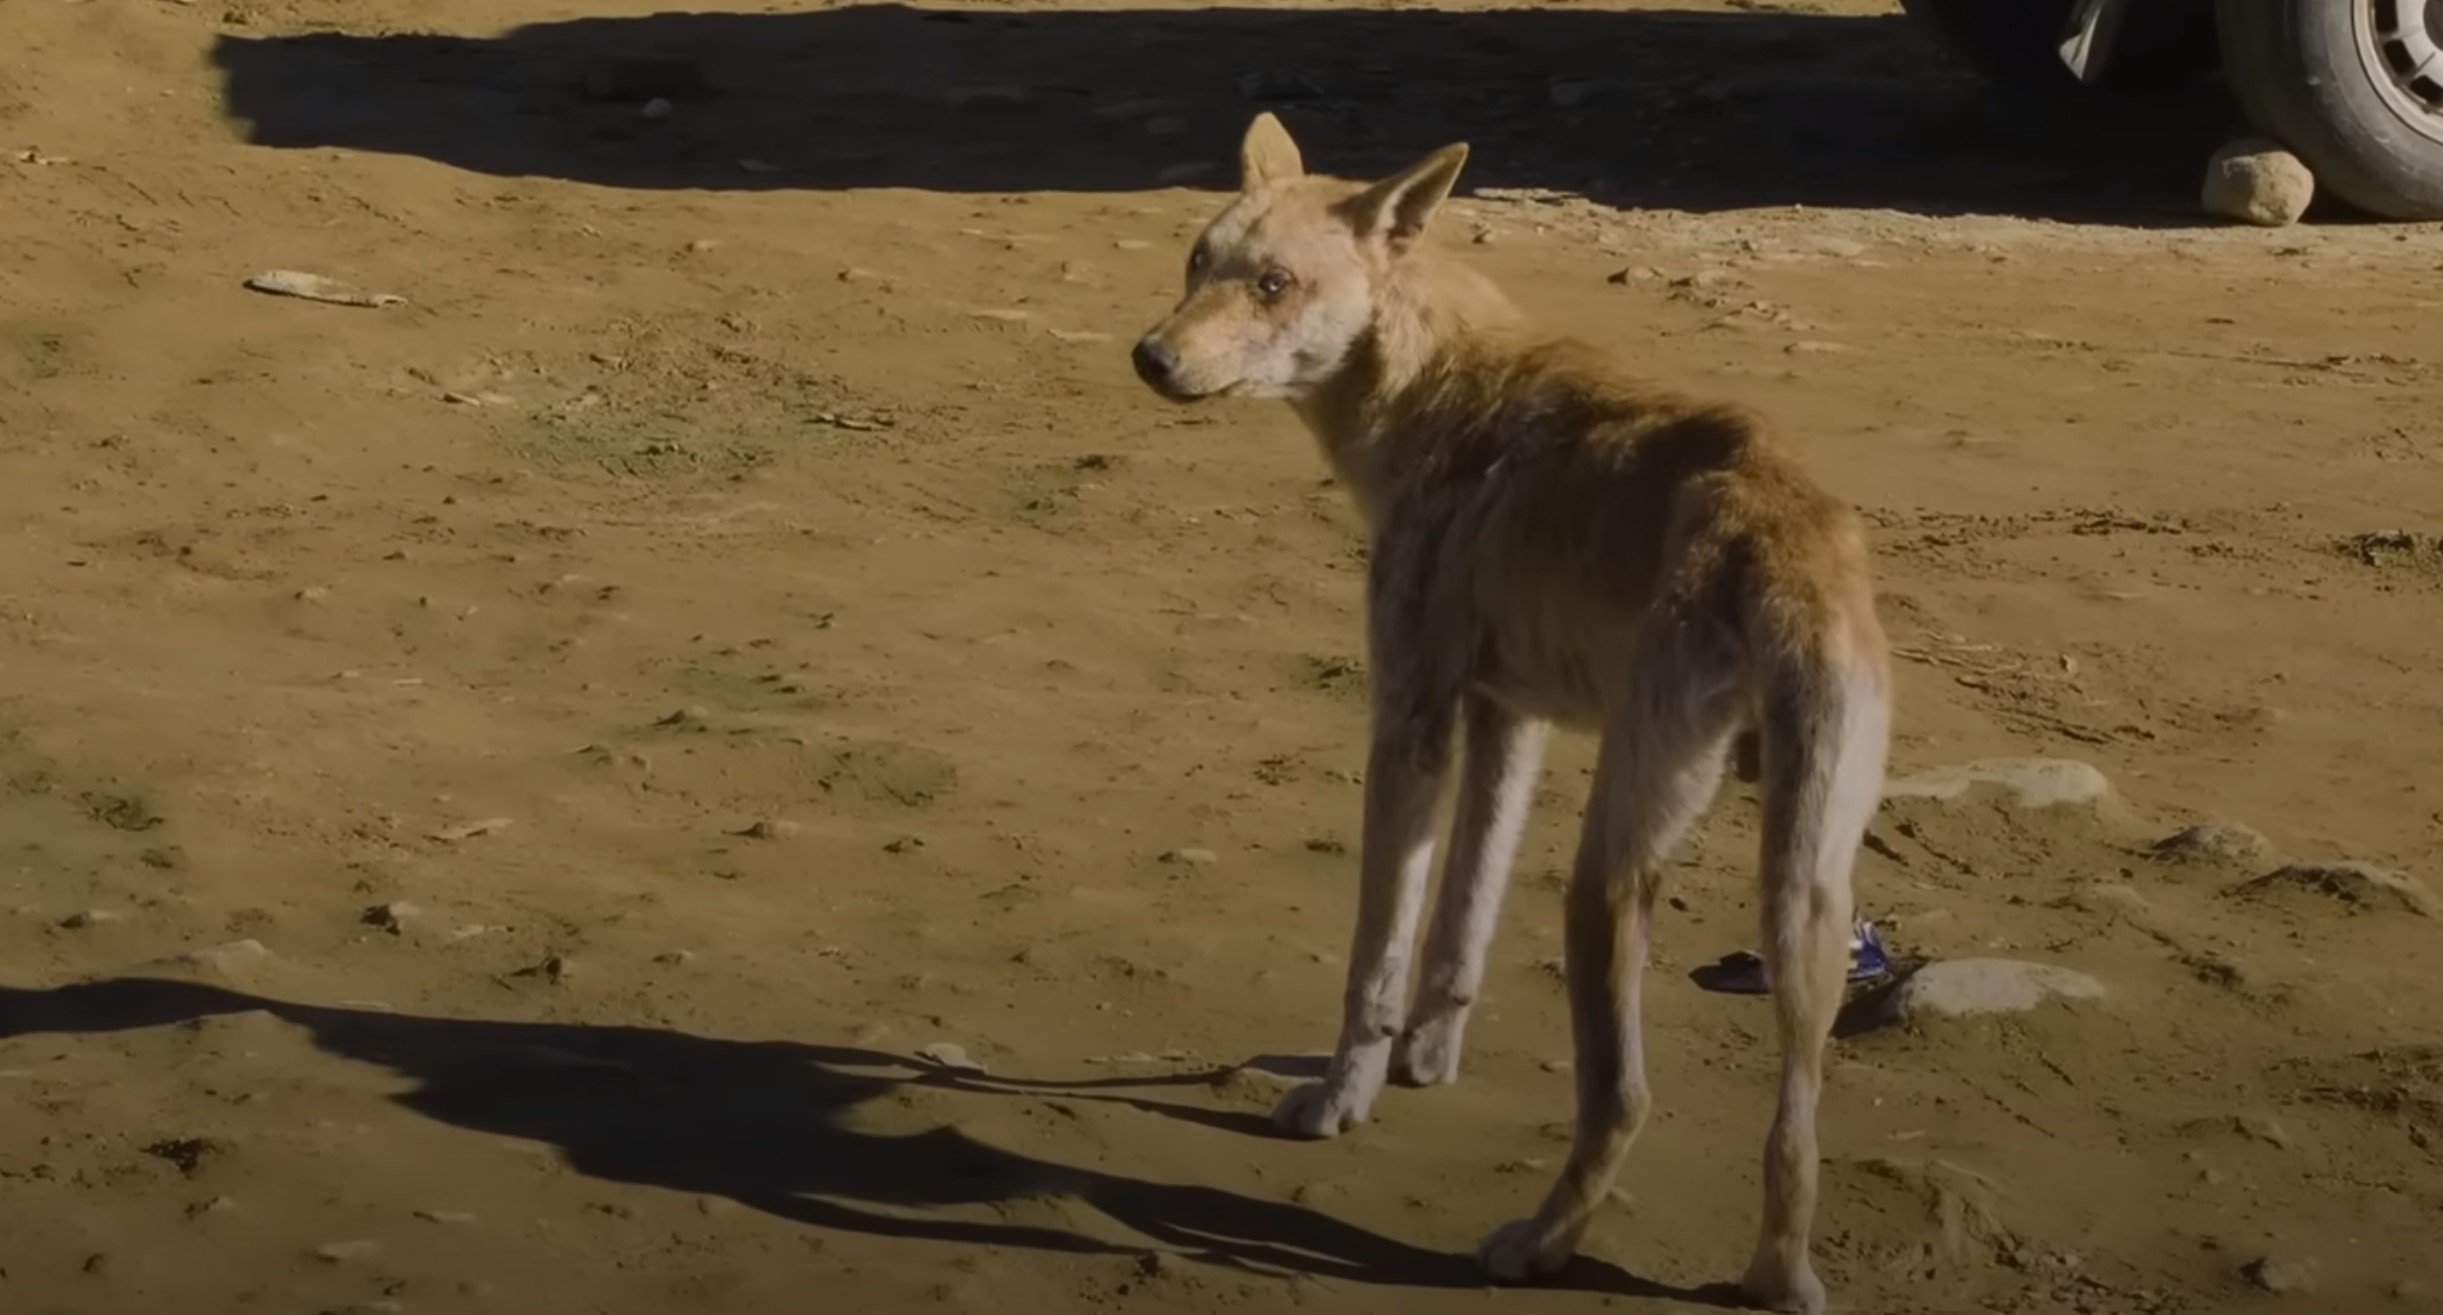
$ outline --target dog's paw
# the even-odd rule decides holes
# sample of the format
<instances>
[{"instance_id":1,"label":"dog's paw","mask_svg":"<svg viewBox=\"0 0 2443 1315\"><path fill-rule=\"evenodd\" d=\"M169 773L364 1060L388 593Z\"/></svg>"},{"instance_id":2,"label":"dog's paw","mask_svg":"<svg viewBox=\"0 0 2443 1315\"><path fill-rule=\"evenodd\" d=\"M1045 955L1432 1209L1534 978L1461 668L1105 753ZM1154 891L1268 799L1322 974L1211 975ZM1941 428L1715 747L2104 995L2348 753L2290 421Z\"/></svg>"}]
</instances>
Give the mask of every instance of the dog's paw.
<instances>
[{"instance_id":1,"label":"dog's paw","mask_svg":"<svg viewBox=\"0 0 2443 1315\"><path fill-rule=\"evenodd\" d=\"M1575 1242L1573 1238L1548 1236L1533 1218L1512 1221L1494 1230L1478 1247L1478 1264L1488 1276L1503 1283L1523 1283L1557 1273L1567 1266L1574 1253Z\"/></svg>"},{"instance_id":2,"label":"dog's paw","mask_svg":"<svg viewBox=\"0 0 2443 1315\"><path fill-rule=\"evenodd\" d=\"M1447 1015L1414 1027L1402 1033L1396 1043L1390 1066L1391 1080L1410 1087L1431 1087L1455 1082L1459 1076L1462 1048L1460 1023L1455 1016Z\"/></svg>"},{"instance_id":3,"label":"dog's paw","mask_svg":"<svg viewBox=\"0 0 2443 1315\"><path fill-rule=\"evenodd\" d=\"M1821 1281L1803 1260L1794 1271L1779 1272L1768 1262L1760 1260L1752 1265L1740 1285L1741 1293L1758 1308L1793 1315L1822 1315L1827 1306L1827 1292Z\"/></svg>"},{"instance_id":4,"label":"dog's paw","mask_svg":"<svg viewBox=\"0 0 2443 1315\"><path fill-rule=\"evenodd\" d=\"M1334 1137L1365 1121L1369 1110L1329 1082L1315 1082L1293 1088L1282 1098L1273 1111L1272 1120L1278 1130L1293 1136L1314 1139Z\"/></svg>"}]
</instances>

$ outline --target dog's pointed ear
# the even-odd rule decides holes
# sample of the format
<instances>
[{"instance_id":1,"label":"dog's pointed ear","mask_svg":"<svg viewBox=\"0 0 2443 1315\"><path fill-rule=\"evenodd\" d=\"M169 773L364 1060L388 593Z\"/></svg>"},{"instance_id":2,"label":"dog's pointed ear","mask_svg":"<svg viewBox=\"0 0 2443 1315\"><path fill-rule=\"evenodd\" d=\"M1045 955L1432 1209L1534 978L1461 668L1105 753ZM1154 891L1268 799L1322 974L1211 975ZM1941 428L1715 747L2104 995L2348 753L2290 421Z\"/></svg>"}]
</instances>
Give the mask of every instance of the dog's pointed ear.
<instances>
[{"instance_id":1,"label":"dog's pointed ear","mask_svg":"<svg viewBox=\"0 0 2443 1315\"><path fill-rule=\"evenodd\" d=\"M1454 142L1399 173L1374 184L1342 204L1344 214L1362 239L1382 241L1396 253L1405 250L1424 230L1432 215L1449 195L1469 154L1468 145Z\"/></svg>"},{"instance_id":2,"label":"dog's pointed ear","mask_svg":"<svg viewBox=\"0 0 2443 1315\"><path fill-rule=\"evenodd\" d=\"M1242 191L1252 191L1263 184L1303 176L1304 168L1300 151L1279 119L1270 111L1258 113L1247 129L1241 144Z\"/></svg>"}]
</instances>

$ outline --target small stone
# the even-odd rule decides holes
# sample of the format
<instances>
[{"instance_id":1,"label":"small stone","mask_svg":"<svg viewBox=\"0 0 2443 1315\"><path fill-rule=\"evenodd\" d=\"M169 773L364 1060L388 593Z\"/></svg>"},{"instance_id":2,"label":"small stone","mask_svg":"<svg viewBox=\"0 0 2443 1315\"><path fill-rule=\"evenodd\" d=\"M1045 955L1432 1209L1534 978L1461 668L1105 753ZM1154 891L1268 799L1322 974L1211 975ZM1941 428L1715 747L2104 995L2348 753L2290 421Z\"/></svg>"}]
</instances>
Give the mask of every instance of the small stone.
<instances>
[{"instance_id":1,"label":"small stone","mask_svg":"<svg viewBox=\"0 0 2443 1315\"><path fill-rule=\"evenodd\" d=\"M447 1225L469 1225L477 1222L478 1216L472 1212L452 1210L419 1209L414 1212L414 1218L428 1222Z\"/></svg>"},{"instance_id":2,"label":"small stone","mask_svg":"<svg viewBox=\"0 0 2443 1315\"><path fill-rule=\"evenodd\" d=\"M2210 863L2257 868L2276 860L2277 852L2265 837L2248 827L2229 823L2210 822L2189 827L2155 842L2149 852L2159 860L2175 863Z\"/></svg>"},{"instance_id":3,"label":"small stone","mask_svg":"<svg viewBox=\"0 0 2443 1315\"><path fill-rule=\"evenodd\" d=\"M738 834L761 840L775 840L791 838L803 832L802 824L787 819L768 818L757 820Z\"/></svg>"},{"instance_id":4,"label":"small stone","mask_svg":"<svg viewBox=\"0 0 2443 1315\"><path fill-rule=\"evenodd\" d=\"M2140 892L2127 884L2110 882L2099 882L2087 885L2069 895L2064 902L2073 907L2090 913L2134 916L2153 912L2153 906Z\"/></svg>"},{"instance_id":5,"label":"small stone","mask_svg":"<svg viewBox=\"0 0 2443 1315\"><path fill-rule=\"evenodd\" d=\"M920 1057L941 1067L956 1072L980 1074L986 1072L985 1066L974 1060L962 1046L951 1042L935 1042L920 1048L917 1053Z\"/></svg>"},{"instance_id":6,"label":"small stone","mask_svg":"<svg viewBox=\"0 0 2443 1315\"><path fill-rule=\"evenodd\" d=\"M1632 282L1650 282L1662 277L1661 271L1651 266L1630 266L1618 270L1607 276L1607 282L1616 285L1626 285Z\"/></svg>"},{"instance_id":7,"label":"small stone","mask_svg":"<svg viewBox=\"0 0 2443 1315\"><path fill-rule=\"evenodd\" d=\"M88 909L71 913L60 920L58 924L62 929L77 930L89 929L98 925L121 921L125 916L113 910L97 909Z\"/></svg>"},{"instance_id":8,"label":"small stone","mask_svg":"<svg viewBox=\"0 0 2443 1315\"><path fill-rule=\"evenodd\" d=\"M1670 280L1670 286L1678 289L1698 291L1718 291L1742 286L1745 280L1730 271L1721 269L1704 269Z\"/></svg>"},{"instance_id":9,"label":"small stone","mask_svg":"<svg viewBox=\"0 0 2443 1315\"><path fill-rule=\"evenodd\" d=\"M573 960L567 956L555 954L547 957L539 963L517 970L514 975L520 977L539 977L555 985L564 984L577 970Z\"/></svg>"},{"instance_id":10,"label":"small stone","mask_svg":"<svg viewBox=\"0 0 2443 1315\"><path fill-rule=\"evenodd\" d=\"M2269 1293L2289 1295L2313 1293L2317 1285L2319 1265L2312 1259L2266 1256L2250 1262L2242 1268L2241 1273L2249 1282Z\"/></svg>"},{"instance_id":11,"label":"small stone","mask_svg":"<svg viewBox=\"0 0 2443 1315\"><path fill-rule=\"evenodd\" d=\"M328 598L330 593L328 588L320 586L309 586L297 590L293 596L296 601L303 602L319 602Z\"/></svg>"},{"instance_id":12,"label":"small stone","mask_svg":"<svg viewBox=\"0 0 2443 1315\"><path fill-rule=\"evenodd\" d=\"M316 1259L333 1264L347 1263L367 1259L380 1252L382 1246L376 1239L358 1239L332 1242L315 1248L312 1254Z\"/></svg>"},{"instance_id":13,"label":"small stone","mask_svg":"<svg viewBox=\"0 0 2443 1315\"><path fill-rule=\"evenodd\" d=\"M920 836L903 836L886 843L883 848L886 853L901 854L924 847L924 841Z\"/></svg>"},{"instance_id":14,"label":"small stone","mask_svg":"<svg viewBox=\"0 0 2443 1315\"><path fill-rule=\"evenodd\" d=\"M2099 803L2111 796L2111 785L2100 771L2087 763L2064 759L1998 758L1931 770L1888 782L1884 798L1920 798L1951 801L1981 786L2006 790L2020 808L2038 809L2071 804Z\"/></svg>"},{"instance_id":15,"label":"small stone","mask_svg":"<svg viewBox=\"0 0 2443 1315\"><path fill-rule=\"evenodd\" d=\"M2053 965L2001 959L1961 959L1936 962L1916 971L1901 982L1883 1002L1879 1011L1885 1023L1908 1023L1936 1017L1955 1017L2029 1012L2051 1002L2099 1001L2106 993L2103 984L2087 974Z\"/></svg>"},{"instance_id":16,"label":"small stone","mask_svg":"<svg viewBox=\"0 0 2443 1315\"><path fill-rule=\"evenodd\" d=\"M654 956L654 962L668 966L683 966L693 961L697 957L694 951L683 949L662 952Z\"/></svg>"},{"instance_id":17,"label":"small stone","mask_svg":"<svg viewBox=\"0 0 2443 1315\"><path fill-rule=\"evenodd\" d=\"M443 827L429 833L429 838L447 843L455 843L495 833L513 825L513 819L505 817L495 817Z\"/></svg>"},{"instance_id":18,"label":"small stone","mask_svg":"<svg viewBox=\"0 0 2443 1315\"><path fill-rule=\"evenodd\" d=\"M2295 1144L2290 1134L2284 1126L2270 1116L2252 1115L2240 1115L2233 1120L2233 1127L2244 1136L2284 1150L2291 1149Z\"/></svg>"},{"instance_id":19,"label":"small stone","mask_svg":"<svg viewBox=\"0 0 2443 1315\"><path fill-rule=\"evenodd\" d=\"M1218 863L1219 855L1210 849L1188 847L1170 850L1160 855L1160 862L1176 866L1208 866Z\"/></svg>"},{"instance_id":20,"label":"small stone","mask_svg":"<svg viewBox=\"0 0 2443 1315\"><path fill-rule=\"evenodd\" d=\"M2307 209L2314 195L2314 174L2297 157L2275 143L2261 138L2244 138L2226 144L2209 159L2200 195L2201 205L2210 214L2264 227L2282 227L2296 222Z\"/></svg>"},{"instance_id":21,"label":"small stone","mask_svg":"<svg viewBox=\"0 0 2443 1315\"><path fill-rule=\"evenodd\" d=\"M686 705L658 719L656 725L673 726L691 724L700 724L708 720L711 715L708 709L700 705Z\"/></svg>"},{"instance_id":22,"label":"small stone","mask_svg":"<svg viewBox=\"0 0 2443 1315\"><path fill-rule=\"evenodd\" d=\"M406 901L394 901L369 907L362 913L362 920L365 924L396 934L402 933L408 923L421 915L422 911L418 906Z\"/></svg>"},{"instance_id":23,"label":"small stone","mask_svg":"<svg viewBox=\"0 0 2443 1315\"><path fill-rule=\"evenodd\" d=\"M272 958L272 952L258 940L250 938L182 952L171 957L170 962L190 966L214 969L225 972Z\"/></svg>"}]
</instances>

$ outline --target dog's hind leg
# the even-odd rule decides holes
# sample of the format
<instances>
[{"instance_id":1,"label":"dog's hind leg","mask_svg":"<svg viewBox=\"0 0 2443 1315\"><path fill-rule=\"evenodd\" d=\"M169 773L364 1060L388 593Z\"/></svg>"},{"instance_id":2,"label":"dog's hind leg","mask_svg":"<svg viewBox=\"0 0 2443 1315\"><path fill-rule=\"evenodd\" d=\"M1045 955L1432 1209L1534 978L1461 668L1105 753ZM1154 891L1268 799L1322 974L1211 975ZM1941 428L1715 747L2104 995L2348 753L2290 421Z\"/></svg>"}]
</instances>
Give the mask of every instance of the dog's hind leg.
<instances>
[{"instance_id":1,"label":"dog's hind leg","mask_svg":"<svg viewBox=\"0 0 2443 1315\"><path fill-rule=\"evenodd\" d=\"M1423 950L1416 998L1393 1054L1392 1077L1410 1086L1450 1083L1458 1077L1466 1025L1483 980L1487 951L1498 921L1540 769L1548 724L1521 716L1479 692L1464 699L1465 753L1441 886Z\"/></svg>"},{"instance_id":2,"label":"dog's hind leg","mask_svg":"<svg viewBox=\"0 0 2443 1315\"><path fill-rule=\"evenodd\" d=\"M1881 635L1869 611L1860 608L1846 624L1827 618L1807 633L1776 636L1759 646L1776 655L1762 673L1766 712L1762 745L1762 947L1783 1049L1777 1108L1764 1155L1764 1215L1758 1243L1742 1285L1750 1296L1774 1311L1820 1312L1827 1297L1808 1256L1818 1188L1819 1154L1816 1125L1826 1043L1844 995L1853 904L1852 873L1855 856L1880 797L1891 712Z\"/></svg>"},{"instance_id":3,"label":"dog's hind leg","mask_svg":"<svg viewBox=\"0 0 2443 1315\"><path fill-rule=\"evenodd\" d=\"M1693 643L1688 637L1705 629L1659 613L1648 621L1641 659L1627 678L1625 702L1606 725L1565 908L1565 969L1575 1050L1577 1124L1569 1159L1535 1215L1498 1228L1483 1244L1479 1258L1490 1275L1511 1282L1557 1271L1567 1263L1608 1192L1650 1108L1640 1014L1649 922L1663 863L1718 791L1738 719L1736 655L1727 644Z\"/></svg>"}]
</instances>

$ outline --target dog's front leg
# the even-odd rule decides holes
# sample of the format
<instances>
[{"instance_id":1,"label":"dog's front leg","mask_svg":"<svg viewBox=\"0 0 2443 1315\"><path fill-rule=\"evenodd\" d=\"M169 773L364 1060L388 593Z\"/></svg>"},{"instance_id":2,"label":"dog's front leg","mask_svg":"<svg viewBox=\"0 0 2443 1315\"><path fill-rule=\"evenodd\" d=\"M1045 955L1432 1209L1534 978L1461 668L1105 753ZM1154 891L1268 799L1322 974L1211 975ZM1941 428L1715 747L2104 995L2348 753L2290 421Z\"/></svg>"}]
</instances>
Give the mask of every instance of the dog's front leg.
<instances>
[{"instance_id":1,"label":"dog's front leg","mask_svg":"<svg viewBox=\"0 0 2443 1315\"><path fill-rule=\"evenodd\" d=\"M1324 1079L1289 1092L1274 1112L1275 1125L1294 1135L1327 1138L1365 1121L1386 1080L1394 1045L1405 1021L1410 960L1434 853L1433 811L1449 767L1459 684L1447 666L1449 638L1433 633L1430 592L1419 578L1430 571L1430 540L1379 538L1374 548L1368 603L1374 708L1364 796L1358 910L1349 959L1341 1035Z\"/></svg>"},{"instance_id":2,"label":"dog's front leg","mask_svg":"<svg viewBox=\"0 0 2443 1315\"><path fill-rule=\"evenodd\" d=\"M1276 1109L1273 1119L1282 1130L1304 1137L1330 1137L1366 1120L1386 1080L1393 1047L1404 1023L1410 959L1434 852L1433 807L1448 766L1449 719L1410 715L1376 728L1368 761L1356 926L1351 947L1341 1035L1324 1079L1291 1091Z\"/></svg>"}]
</instances>

